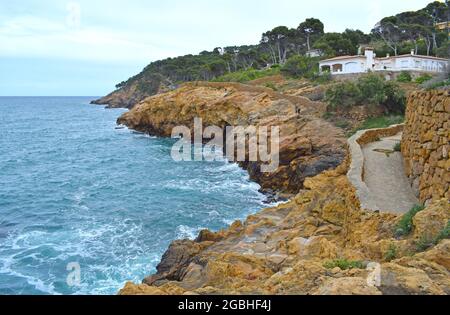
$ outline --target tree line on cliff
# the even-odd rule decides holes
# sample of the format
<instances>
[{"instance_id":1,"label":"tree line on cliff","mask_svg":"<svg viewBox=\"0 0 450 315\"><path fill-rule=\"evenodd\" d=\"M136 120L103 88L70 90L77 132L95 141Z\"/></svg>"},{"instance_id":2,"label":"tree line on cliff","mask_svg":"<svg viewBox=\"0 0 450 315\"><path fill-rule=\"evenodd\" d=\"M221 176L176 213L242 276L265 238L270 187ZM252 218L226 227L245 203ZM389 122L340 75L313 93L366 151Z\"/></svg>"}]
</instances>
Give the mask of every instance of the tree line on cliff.
<instances>
[{"instance_id":1,"label":"tree line on cliff","mask_svg":"<svg viewBox=\"0 0 450 315\"><path fill-rule=\"evenodd\" d=\"M197 55L189 55L152 62L139 74L117 85L118 90L134 85L140 93L149 95L156 94L162 83L175 85L182 82L205 80L213 80L224 75L241 71L258 70L284 66L290 58L298 58L305 55L313 49L317 49L323 53L322 58L357 54L359 49L363 45L369 45L374 47L377 55L409 53L412 49L418 54L449 57L449 39L447 30L438 30L435 24L447 21L449 13L449 9L445 3L435 1L419 11L402 13L382 19L374 28L369 35L359 30L348 29L341 33L332 32L326 34L323 22L314 18L307 19L295 28L279 26L262 34L259 44L242 46L218 47L211 51L204 51Z\"/></svg>"}]
</instances>

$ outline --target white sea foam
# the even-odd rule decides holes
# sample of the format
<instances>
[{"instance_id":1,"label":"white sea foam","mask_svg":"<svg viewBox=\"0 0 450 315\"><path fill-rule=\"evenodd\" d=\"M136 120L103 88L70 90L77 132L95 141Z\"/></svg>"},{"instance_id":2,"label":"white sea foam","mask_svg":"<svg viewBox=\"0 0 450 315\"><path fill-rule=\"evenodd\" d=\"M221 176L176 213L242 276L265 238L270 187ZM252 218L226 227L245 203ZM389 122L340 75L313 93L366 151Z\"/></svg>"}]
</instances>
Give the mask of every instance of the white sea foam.
<instances>
[{"instance_id":1,"label":"white sea foam","mask_svg":"<svg viewBox=\"0 0 450 315\"><path fill-rule=\"evenodd\" d=\"M205 228L195 228L184 225L181 225L177 227L176 238L179 239L187 239L194 240L198 235L201 230Z\"/></svg>"}]
</instances>

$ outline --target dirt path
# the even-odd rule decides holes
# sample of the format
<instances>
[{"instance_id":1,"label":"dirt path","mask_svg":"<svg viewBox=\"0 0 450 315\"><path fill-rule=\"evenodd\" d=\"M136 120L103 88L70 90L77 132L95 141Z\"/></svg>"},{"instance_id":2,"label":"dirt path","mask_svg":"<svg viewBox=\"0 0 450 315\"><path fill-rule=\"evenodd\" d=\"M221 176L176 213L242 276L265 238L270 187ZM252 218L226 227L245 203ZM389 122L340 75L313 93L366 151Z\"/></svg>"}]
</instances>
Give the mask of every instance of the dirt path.
<instances>
[{"instance_id":1,"label":"dirt path","mask_svg":"<svg viewBox=\"0 0 450 315\"><path fill-rule=\"evenodd\" d=\"M393 151L395 145L401 141L402 133L395 136L383 138L380 141L368 144L362 148L365 161L364 168L364 181L368 187L370 192L370 197L379 209L396 213L405 213L410 210L413 206L419 203L404 172L403 158L400 152Z\"/></svg>"}]
</instances>

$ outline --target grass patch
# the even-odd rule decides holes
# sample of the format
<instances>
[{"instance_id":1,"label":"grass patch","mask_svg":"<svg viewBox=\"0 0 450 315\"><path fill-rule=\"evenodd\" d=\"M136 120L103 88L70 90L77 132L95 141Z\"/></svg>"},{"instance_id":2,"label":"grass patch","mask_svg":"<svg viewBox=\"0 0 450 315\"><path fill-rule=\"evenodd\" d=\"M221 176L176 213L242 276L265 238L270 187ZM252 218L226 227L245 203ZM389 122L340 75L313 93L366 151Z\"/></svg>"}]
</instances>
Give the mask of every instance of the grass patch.
<instances>
[{"instance_id":1,"label":"grass patch","mask_svg":"<svg viewBox=\"0 0 450 315\"><path fill-rule=\"evenodd\" d=\"M401 152L401 144L400 142L396 144L395 145L393 149L395 152Z\"/></svg>"},{"instance_id":2,"label":"grass patch","mask_svg":"<svg viewBox=\"0 0 450 315\"><path fill-rule=\"evenodd\" d=\"M415 82L418 84L422 84L432 79L432 76L428 74L424 74L416 78Z\"/></svg>"},{"instance_id":3,"label":"grass patch","mask_svg":"<svg viewBox=\"0 0 450 315\"><path fill-rule=\"evenodd\" d=\"M348 135L350 137L354 135L357 132L361 130L372 129L382 128L386 128L392 125L404 123L405 118L401 115L391 115L389 116L385 116L370 118L368 119L364 122L358 127L351 131Z\"/></svg>"},{"instance_id":4,"label":"grass patch","mask_svg":"<svg viewBox=\"0 0 450 315\"><path fill-rule=\"evenodd\" d=\"M433 239L428 238L430 237L422 236L416 243L416 248L418 252L423 252L436 245L440 242L445 239L449 239L450 237L450 222L449 220L446 227Z\"/></svg>"},{"instance_id":5,"label":"grass patch","mask_svg":"<svg viewBox=\"0 0 450 315\"><path fill-rule=\"evenodd\" d=\"M447 224L447 225L440 233L435 240L436 245L437 244L441 241L445 239L449 239L450 237L450 220Z\"/></svg>"},{"instance_id":6,"label":"grass patch","mask_svg":"<svg viewBox=\"0 0 450 315\"><path fill-rule=\"evenodd\" d=\"M396 228L395 235L398 237L409 235L412 231L413 227L413 219L419 212L424 210L425 208L424 206L420 205L415 205L409 212L405 214L397 225Z\"/></svg>"},{"instance_id":7,"label":"grass patch","mask_svg":"<svg viewBox=\"0 0 450 315\"><path fill-rule=\"evenodd\" d=\"M212 80L214 82L238 82L242 83L262 78L264 77L276 75L280 73L280 68L271 68L269 69L261 70L251 69L243 71L234 72L223 75Z\"/></svg>"},{"instance_id":8,"label":"grass patch","mask_svg":"<svg viewBox=\"0 0 450 315\"><path fill-rule=\"evenodd\" d=\"M363 262L359 261L350 261L346 259L336 259L338 260L329 261L324 264L324 267L328 269L333 269L337 267L338 267L342 270L357 269L365 269Z\"/></svg>"},{"instance_id":9,"label":"grass patch","mask_svg":"<svg viewBox=\"0 0 450 315\"><path fill-rule=\"evenodd\" d=\"M398 256L398 249L396 245L395 244L391 244L388 249L385 255L385 260L389 262L397 258Z\"/></svg>"},{"instance_id":10,"label":"grass patch","mask_svg":"<svg viewBox=\"0 0 450 315\"><path fill-rule=\"evenodd\" d=\"M447 79L447 80L440 82L433 83L427 86L426 89L428 90L432 90L437 89L443 87L450 86L450 79Z\"/></svg>"},{"instance_id":11,"label":"grass patch","mask_svg":"<svg viewBox=\"0 0 450 315\"><path fill-rule=\"evenodd\" d=\"M271 89L275 91L278 91L278 89L275 85L274 83L270 82L265 84L266 87Z\"/></svg>"}]
</instances>

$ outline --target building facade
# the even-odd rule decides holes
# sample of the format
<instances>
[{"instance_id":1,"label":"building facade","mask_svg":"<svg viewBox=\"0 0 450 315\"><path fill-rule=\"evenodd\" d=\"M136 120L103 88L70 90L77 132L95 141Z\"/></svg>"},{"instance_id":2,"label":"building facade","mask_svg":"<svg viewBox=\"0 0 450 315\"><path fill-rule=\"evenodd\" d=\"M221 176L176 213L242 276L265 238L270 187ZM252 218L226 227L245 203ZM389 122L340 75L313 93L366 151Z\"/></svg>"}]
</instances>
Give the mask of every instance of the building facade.
<instances>
[{"instance_id":1,"label":"building facade","mask_svg":"<svg viewBox=\"0 0 450 315\"><path fill-rule=\"evenodd\" d=\"M373 48L365 48L365 55L351 56L342 56L324 60L320 62L320 72L330 71L332 75L362 73L372 71L405 71L428 72L437 73L446 71L450 61L447 59L429 56L415 55L413 50L411 54L396 56L387 56L379 59L374 52Z\"/></svg>"}]
</instances>

